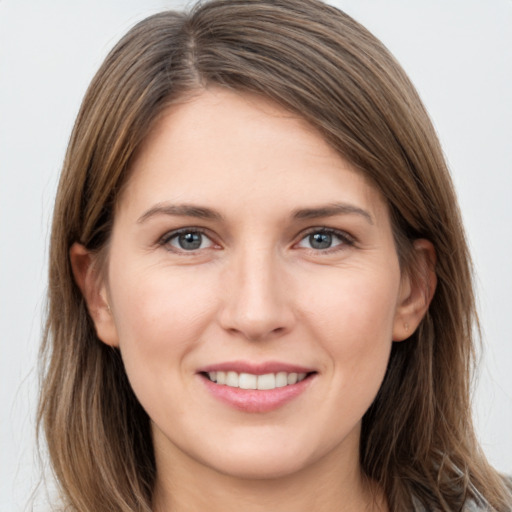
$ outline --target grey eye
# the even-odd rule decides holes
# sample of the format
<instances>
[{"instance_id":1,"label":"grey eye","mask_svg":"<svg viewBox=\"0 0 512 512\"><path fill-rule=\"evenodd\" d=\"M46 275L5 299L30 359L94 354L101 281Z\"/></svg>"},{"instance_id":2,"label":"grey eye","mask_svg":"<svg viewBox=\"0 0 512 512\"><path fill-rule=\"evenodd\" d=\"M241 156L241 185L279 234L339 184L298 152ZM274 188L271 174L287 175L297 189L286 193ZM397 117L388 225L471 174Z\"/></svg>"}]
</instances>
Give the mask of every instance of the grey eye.
<instances>
[{"instance_id":1,"label":"grey eye","mask_svg":"<svg viewBox=\"0 0 512 512\"><path fill-rule=\"evenodd\" d=\"M177 241L180 247L185 250L195 250L200 248L202 243L202 234L198 233L184 233L186 234L181 234L177 236Z\"/></svg>"},{"instance_id":2,"label":"grey eye","mask_svg":"<svg viewBox=\"0 0 512 512\"><path fill-rule=\"evenodd\" d=\"M319 228L316 230L312 230L302 238L298 244L298 247L308 249L312 249L318 251L327 251L329 248L334 250L337 248L341 249L347 246L353 245L353 239L345 233L340 231L326 228Z\"/></svg>"},{"instance_id":3,"label":"grey eye","mask_svg":"<svg viewBox=\"0 0 512 512\"><path fill-rule=\"evenodd\" d=\"M314 249L326 249L332 246L333 237L332 233L319 232L313 233L309 235L308 239L310 246Z\"/></svg>"},{"instance_id":4,"label":"grey eye","mask_svg":"<svg viewBox=\"0 0 512 512\"><path fill-rule=\"evenodd\" d=\"M174 234L168 238L167 243L174 248L183 251L192 251L212 247L213 243L208 237L199 231L191 231L184 231Z\"/></svg>"}]
</instances>

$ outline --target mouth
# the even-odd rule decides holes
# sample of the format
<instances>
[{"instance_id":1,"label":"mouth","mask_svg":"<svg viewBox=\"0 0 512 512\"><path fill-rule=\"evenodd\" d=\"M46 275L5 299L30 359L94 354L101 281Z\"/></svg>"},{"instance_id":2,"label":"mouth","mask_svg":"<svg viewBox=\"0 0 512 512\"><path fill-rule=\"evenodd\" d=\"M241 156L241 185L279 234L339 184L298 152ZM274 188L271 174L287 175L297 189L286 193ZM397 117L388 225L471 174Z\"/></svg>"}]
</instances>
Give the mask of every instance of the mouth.
<instances>
[{"instance_id":1,"label":"mouth","mask_svg":"<svg viewBox=\"0 0 512 512\"><path fill-rule=\"evenodd\" d=\"M230 407L246 413L265 413L279 409L307 392L314 384L318 372L310 368L280 363L253 364L244 362L231 362L203 368L197 373L205 385L206 390L214 397Z\"/></svg>"},{"instance_id":2,"label":"mouth","mask_svg":"<svg viewBox=\"0 0 512 512\"><path fill-rule=\"evenodd\" d=\"M212 371L210 372L201 372L201 375L213 383L220 385L247 390L257 390L264 391L296 385L317 372L283 372L260 374L256 374L244 372L239 373L235 371Z\"/></svg>"}]
</instances>

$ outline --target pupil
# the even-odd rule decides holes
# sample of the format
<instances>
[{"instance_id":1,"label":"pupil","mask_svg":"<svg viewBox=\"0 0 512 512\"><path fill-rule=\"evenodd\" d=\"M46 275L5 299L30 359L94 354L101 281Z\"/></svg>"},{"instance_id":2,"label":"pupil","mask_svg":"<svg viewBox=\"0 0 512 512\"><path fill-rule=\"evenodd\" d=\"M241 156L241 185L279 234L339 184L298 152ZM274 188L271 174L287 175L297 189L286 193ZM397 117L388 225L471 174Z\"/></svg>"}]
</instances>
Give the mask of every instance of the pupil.
<instances>
[{"instance_id":1,"label":"pupil","mask_svg":"<svg viewBox=\"0 0 512 512\"><path fill-rule=\"evenodd\" d=\"M332 235L327 233L315 233L309 236L311 246L316 249L325 249L330 247L332 243Z\"/></svg>"},{"instance_id":2,"label":"pupil","mask_svg":"<svg viewBox=\"0 0 512 512\"><path fill-rule=\"evenodd\" d=\"M178 239L180 247L187 250L194 250L200 248L201 244L201 233L186 233L179 235Z\"/></svg>"}]
</instances>

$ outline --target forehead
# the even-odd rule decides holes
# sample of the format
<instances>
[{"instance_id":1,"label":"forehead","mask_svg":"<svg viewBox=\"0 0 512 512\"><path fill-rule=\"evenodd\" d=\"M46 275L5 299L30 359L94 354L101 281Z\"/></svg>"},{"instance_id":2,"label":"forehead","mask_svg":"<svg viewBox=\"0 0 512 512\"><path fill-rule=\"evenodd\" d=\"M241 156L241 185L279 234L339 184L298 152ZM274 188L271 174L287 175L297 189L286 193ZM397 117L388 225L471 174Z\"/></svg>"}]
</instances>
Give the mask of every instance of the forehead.
<instances>
[{"instance_id":1,"label":"forehead","mask_svg":"<svg viewBox=\"0 0 512 512\"><path fill-rule=\"evenodd\" d=\"M142 145L131 167L131 176L120 201L126 204L185 200L215 207L233 205L242 210L249 200L253 205L267 206L275 202L284 207L294 208L296 202L322 203L344 201L363 202L372 208L382 209L384 202L379 192L362 174L358 172L327 143L317 130L302 119L270 101L255 95L242 94L216 88L199 92L182 103L174 105L159 119Z\"/></svg>"}]
</instances>

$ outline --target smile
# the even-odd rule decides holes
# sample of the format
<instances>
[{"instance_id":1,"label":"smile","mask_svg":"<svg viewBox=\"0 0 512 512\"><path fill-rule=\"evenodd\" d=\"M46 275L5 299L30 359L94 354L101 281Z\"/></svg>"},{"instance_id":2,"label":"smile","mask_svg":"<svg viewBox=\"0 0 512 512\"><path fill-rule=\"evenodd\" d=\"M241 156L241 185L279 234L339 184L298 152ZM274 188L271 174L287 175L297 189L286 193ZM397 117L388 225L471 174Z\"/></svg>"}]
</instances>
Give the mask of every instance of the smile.
<instances>
[{"instance_id":1,"label":"smile","mask_svg":"<svg viewBox=\"0 0 512 512\"><path fill-rule=\"evenodd\" d=\"M269 362L258 364L232 361L201 368L198 373L208 393L216 399L230 407L246 413L264 413L276 410L297 399L313 386L319 374L315 369L278 362Z\"/></svg>"},{"instance_id":2,"label":"smile","mask_svg":"<svg viewBox=\"0 0 512 512\"><path fill-rule=\"evenodd\" d=\"M210 381L220 385L224 385L229 387L250 390L271 390L276 388L280 388L293 385L306 379L307 373L286 372L270 373L259 375L244 372L240 373L233 371L212 371L205 374Z\"/></svg>"}]
</instances>

